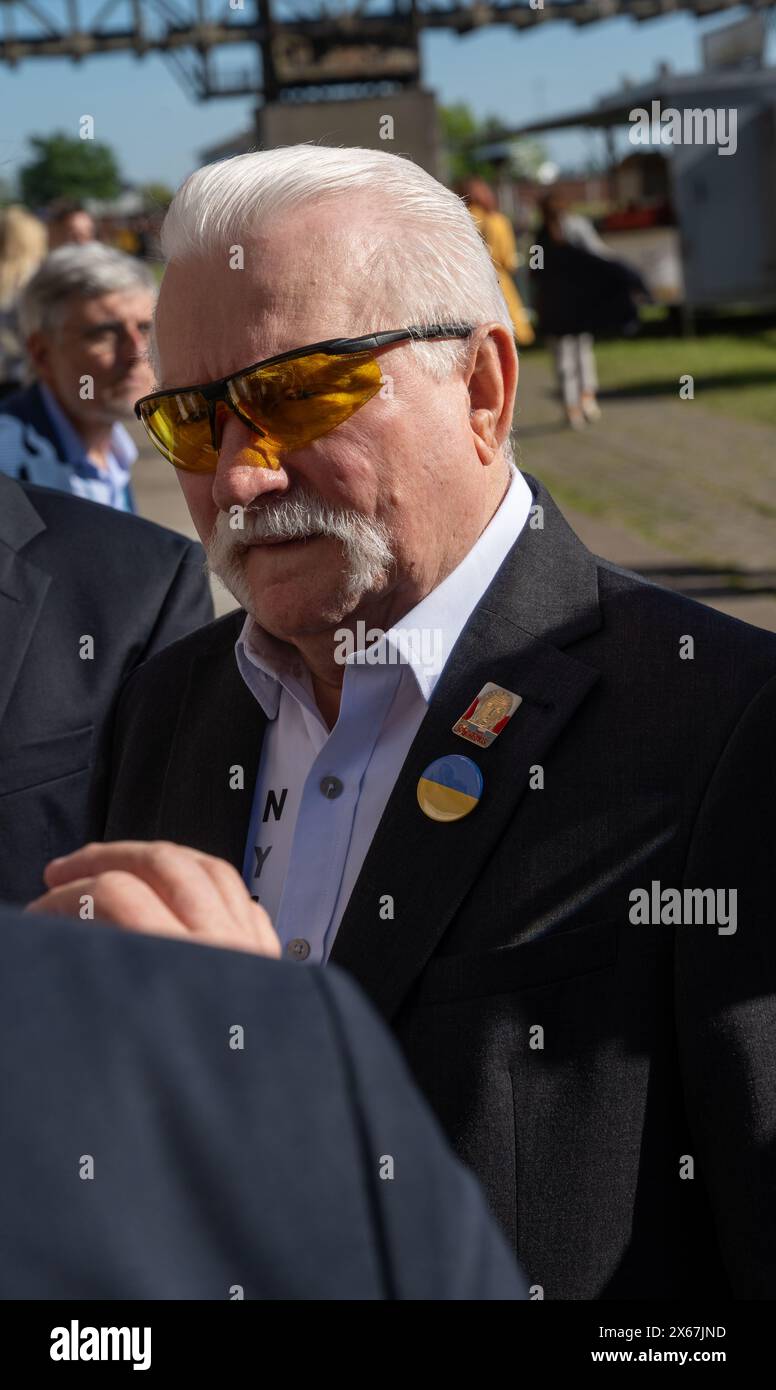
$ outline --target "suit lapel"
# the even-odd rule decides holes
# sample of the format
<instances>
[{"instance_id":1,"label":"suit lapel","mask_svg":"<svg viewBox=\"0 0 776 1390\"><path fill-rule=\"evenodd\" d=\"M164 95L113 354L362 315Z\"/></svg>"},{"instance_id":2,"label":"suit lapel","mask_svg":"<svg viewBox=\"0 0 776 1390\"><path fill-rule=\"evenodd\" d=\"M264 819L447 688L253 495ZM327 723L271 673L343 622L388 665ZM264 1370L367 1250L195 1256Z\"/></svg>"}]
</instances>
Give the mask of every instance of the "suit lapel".
<instances>
[{"instance_id":1,"label":"suit lapel","mask_svg":"<svg viewBox=\"0 0 776 1390\"><path fill-rule=\"evenodd\" d=\"M241 610L215 626L212 643L194 657L190 667L187 687L182 693L178 725L173 740L162 791L159 824L159 835L224 858L242 872L255 781L267 718L240 676L233 649L246 615ZM242 768L242 787L234 784L240 780L234 769Z\"/></svg>"},{"instance_id":2,"label":"suit lapel","mask_svg":"<svg viewBox=\"0 0 776 1390\"><path fill-rule=\"evenodd\" d=\"M47 441L52 445L58 460L63 463L67 456L66 447L57 423L47 409L44 396L39 384L36 381L25 395L24 408L19 414L19 418L39 437Z\"/></svg>"},{"instance_id":3,"label":"suit lapel","mask_svg":"<svg viewBox=\"0 0 776 1390\"><path fill-rule=\"evenodd\" d=\"M47 528L20 486L13 480L0 476L0 654L0 722L5 713L25 657L33 638L41 610L51 578L17 553L32 539Z\"/></svg>"},{"instance_id":4,"label":"suit lapel","mask_svg":"<svg viewBox=\"0 0 776 1390\"><path fill-rule=\"evenodd\" d=\"M525 528L456 643L390 797L340 925L329 960L352 973L388 1019L394 1015L481 872L527 790L531 766L540 764L595 682L598 672L561 649L600 626L596 563L568 527L543 488L529 479L543 512L544 529ZM448 753L463 753L479 765L485 781L480 803L470 815L455 823L441 824L425 817L417 802L417 781L430 762ZM482 750L453 734L452 727L487 680L523 696L523 703L491 747ZM380 900L387 893L394 898L394 918L389 927L380 916Z\"/></svg>"}]
</instances>

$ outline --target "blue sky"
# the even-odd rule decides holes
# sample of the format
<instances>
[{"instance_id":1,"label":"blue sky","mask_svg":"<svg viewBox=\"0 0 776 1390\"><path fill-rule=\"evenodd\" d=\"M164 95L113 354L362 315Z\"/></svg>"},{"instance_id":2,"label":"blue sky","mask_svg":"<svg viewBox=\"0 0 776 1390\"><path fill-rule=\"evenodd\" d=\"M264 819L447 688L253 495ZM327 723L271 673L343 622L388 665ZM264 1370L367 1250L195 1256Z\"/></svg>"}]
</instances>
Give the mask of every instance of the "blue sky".
<instances>
[{"instance_id":1,"label":"blue sky","mask_svg":"<svg viewBox=\"0 0 776 1390\"><path fill-rule=\"evenodd\" d=\"M702 23L682 14L640 24L622 18L579 28L554 22L520 33L496 26L462 38L441 31L423 39L424 80L442 103L465 102L479 115L496 114L506 123L516 124L584 105L619 86L624 76L636 80L651 77L660 61L669 61L675 72L698 69L701 33L728 24L743 11L731 11ZM79 117L87 112L95 117L95 137L111 145L118 157L122 174L129 183L159 180L176 187L199 161L199 151L245 128L250 122L251 102L241 99L195 104L181 88L161 58L151 56L141 61L122 56L97 56L79 65L48 59L24 62L15 70L0 67L0 174L9 175L30 156L26 137L62 129L77 134ZM565 166L603 151L601 135L571 136L546 140L549 155ZM244 66L251 55L244 48L233 48L220 62L228 67ZM775 59L772 24L770 58Z\"/></svg>"}]
</instances>

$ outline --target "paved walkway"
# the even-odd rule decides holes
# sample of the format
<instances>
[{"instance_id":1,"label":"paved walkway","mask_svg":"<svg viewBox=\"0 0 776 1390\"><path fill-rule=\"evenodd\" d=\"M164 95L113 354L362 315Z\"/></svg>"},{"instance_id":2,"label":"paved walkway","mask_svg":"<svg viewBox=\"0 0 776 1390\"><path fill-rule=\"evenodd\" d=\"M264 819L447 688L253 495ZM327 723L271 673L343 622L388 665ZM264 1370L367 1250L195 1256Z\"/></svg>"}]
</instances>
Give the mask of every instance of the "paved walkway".
<instances>
[{"instance_id":1,"label":"paved walkway","mask_svg":"<svg viewBox=\"0 0 776 1390\"><path fill-rule=\"evenodd\" d=\"M685 402L665 397L601 397L603 420L579 434L566 428L546 363L526 353L522 359L516 423L520 466L543 480L584 542L597 553L750 622L776 631L776 428L734 420L705 409L699 398Z\"/></svg>"},{"instance_id":2,"label":"paved walkway","mask_svg":"<svg viewBox=\"0 0 776 1390\"><path fill-rule=\"evenodd\" d=\"M766 426L734 421L706 410L700 401L667 400L663 397L602 399L603 421L578 435L564 427L546 363L527 352L523 358L516 419L520 466L545 481L578 534L594 552L757 625L776 631L776 430ZM134 434L142 453L135 471L137 497L142 515L187 534L195 535L174 471L154 452L138 425ZM213 594L219 614L235 607L232 598L216 583Z\"/></svg>"}]
</instances>

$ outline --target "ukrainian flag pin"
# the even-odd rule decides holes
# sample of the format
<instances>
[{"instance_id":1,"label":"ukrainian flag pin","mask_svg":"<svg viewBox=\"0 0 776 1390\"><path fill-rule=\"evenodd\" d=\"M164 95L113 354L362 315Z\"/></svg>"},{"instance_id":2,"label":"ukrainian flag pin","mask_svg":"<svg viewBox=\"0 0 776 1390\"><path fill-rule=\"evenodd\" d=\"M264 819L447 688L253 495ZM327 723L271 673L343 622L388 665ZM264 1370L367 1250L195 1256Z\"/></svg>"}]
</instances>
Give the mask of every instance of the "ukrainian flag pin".
<instances>
[{"instance_id":1,"label":"ukrainian flag pin","mask_svg":"<svg viewBox=\"0 0 776 1390\"><path fill-rule=\"evenodd\" d=\"M426 816L440 822L451 822L463 818L473 810L481 797L483 786L483 776L477 764L465 755L452 754L436 760L427 766L417 783L417 797L420 807Z\"/></svg>"}]
</instances>

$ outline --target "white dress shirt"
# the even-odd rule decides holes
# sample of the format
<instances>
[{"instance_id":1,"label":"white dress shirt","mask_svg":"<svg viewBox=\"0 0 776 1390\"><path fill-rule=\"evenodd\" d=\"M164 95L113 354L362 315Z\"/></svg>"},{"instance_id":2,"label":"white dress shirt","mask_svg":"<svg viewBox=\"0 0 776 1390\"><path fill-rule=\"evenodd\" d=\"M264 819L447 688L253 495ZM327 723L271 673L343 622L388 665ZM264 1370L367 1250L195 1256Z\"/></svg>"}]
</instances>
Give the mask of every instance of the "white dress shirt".
<instances>
[{"instance_id":1,"label":"white dress shirt","mask_svg":"<svg viewBox=\"0 0 776 1390\"><path fill-rule=\"evenodd\" d=\"M514 468L508 490L490 522L459 565L379 641L382 663L365 664L366 648L349 656L345 667L339 716L330 732L318 709L309 672L296 648L271 636L248 616L235 647L239 671L267 717L245 855L244 877L251 893L268 911L285 951L293 960L327 961L338 927L396 779L423 719L437 681L459 635L527 521L534 501L524 477Z\"/></svg>"}]
</instances>

